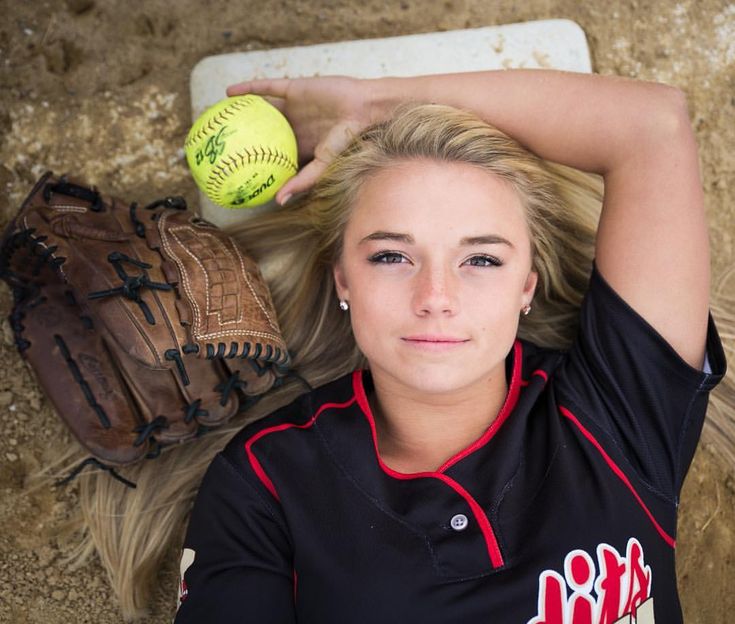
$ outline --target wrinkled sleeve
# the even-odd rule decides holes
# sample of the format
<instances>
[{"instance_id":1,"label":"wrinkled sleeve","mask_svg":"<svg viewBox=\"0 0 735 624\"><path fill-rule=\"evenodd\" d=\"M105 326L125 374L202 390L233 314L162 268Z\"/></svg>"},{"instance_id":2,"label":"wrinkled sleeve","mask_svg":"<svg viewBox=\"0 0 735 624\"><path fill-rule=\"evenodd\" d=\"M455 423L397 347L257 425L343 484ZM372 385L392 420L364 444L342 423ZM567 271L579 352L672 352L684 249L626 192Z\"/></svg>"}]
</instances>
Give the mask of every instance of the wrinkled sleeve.
<instances>
[{"instance_id":1,"label":"wrinkled sleeve","mask_svg":"<svg viewBox=\"0 0 735 624\"><path fill-rule=\"evenodd\" d=\"M285 524L274 507L275 501L271 502L222 453L213 460L204 478L193 509L184 544L179 606L174 624L204 623L219 624L233 623L244 624L291 624L295 622L294 607L294 581L292 561L292 548Z\"/></svg>"},{"instance_id":2,"label":"wrinkled sleeve","mask_svg":"<svg viewBox=\"0 0 735 624\"><path fill-rule=\"evenodd\" d=\"M587 426L600 433L611 453L624 457L627 462L650 487L668 499L676 501L699 439L704 421L709 394L725 373L725 356L713 319L709 316L706 343L707 363L704 370L698 370L687 364L655 329L618 295L593 265L589 288L582 305L579 333L564 362L564 401Z\"/></svg>"}]
</instances>

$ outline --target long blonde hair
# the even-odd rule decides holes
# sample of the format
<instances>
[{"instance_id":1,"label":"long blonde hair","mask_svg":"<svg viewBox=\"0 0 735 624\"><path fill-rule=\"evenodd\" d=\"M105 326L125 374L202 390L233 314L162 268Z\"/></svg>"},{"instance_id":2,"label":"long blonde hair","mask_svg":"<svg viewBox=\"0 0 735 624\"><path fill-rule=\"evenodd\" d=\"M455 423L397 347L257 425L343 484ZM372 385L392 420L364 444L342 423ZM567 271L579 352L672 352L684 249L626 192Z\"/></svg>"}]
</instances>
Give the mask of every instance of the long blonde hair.
<instances>
[{"instance_id":1,"label":"long blonde hair","mask_svg":"<svg viewBox=\"0 0 735 624\"><path fill-rule=\"evenodd\" d=\"M444 106L412 104L401 106L389 120L366 129L328 168L313 190L285 207L265 212L245 221L231 232L259 264L271 290L280 324L297 373L315 387L366 364L353 339L348 318L338 308L331 268L341 252L342 233L361 185L372 175L401 161L422 159L470 164L502 178L516 190L525 208L532 241L533 267L540 275L532 315L522 318L519 335L543 346L565 348L570 344L576 330L579 306L587 286L594 250L595 231L602 200L602 181L597 177L537 158L512 139L470 113ZM246 423L266 415L305 390L296 380L268 394L242 417L188 445L166 451L156 460L143 462L125 471L125 476L139 484L136 490L129 490L103 473L80 476L80 501L83 538L74 556L81 561L96 551L108 573L126 620L142 614L158 567L172 544L180 544L183 526L202 475L216 452ZM730 419L724 402L717 430L732 454L734 433L722 434ZM734 395L731 384L727 398L731 408Z\"/></svg>"}]
</instances>

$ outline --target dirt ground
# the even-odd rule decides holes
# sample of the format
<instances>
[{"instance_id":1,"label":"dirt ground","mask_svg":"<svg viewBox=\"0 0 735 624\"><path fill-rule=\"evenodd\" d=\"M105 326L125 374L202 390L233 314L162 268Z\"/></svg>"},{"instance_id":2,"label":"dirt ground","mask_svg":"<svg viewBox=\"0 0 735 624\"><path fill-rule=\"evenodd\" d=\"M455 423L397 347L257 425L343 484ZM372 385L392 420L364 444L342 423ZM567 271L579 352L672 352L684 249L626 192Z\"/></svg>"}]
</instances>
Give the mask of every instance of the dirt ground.
<instances>
[{"instance_id":1,"label":"dirt ground","mask_svg":"<svg viewBox=\"0 0 735 624\"><path fill-rule=\"evenodd\" d=\"M711 218L715 276L735 262L735 155L735 4L722 0L641 0L576 2L571 0L446 0L442 2L361 0L264 1L66 0L35 2L0 0L0 227L8 221L38 175L46 169L75 173L103 189L129 199L144 201L167 194L183 193L193 203L197 196L183 159L182 145L190 122L188 78L193 65L204 56L218 53L492 25L546 18L569 18L579 23L587 34L596 72L663 81L680 87L688 94L691 116L699 140L707 204ZM63 561L71 546L55 533L76 503L74 489L27 492L27 476L44 463L44 450L67 439L66 434L15 349L8 321L3 319L0 336L0 622L28 623L121 622L102 569L94 562L71 572ZM678 567L685 622L713 624L730 621L735 605L735 473L702 444L685 485L680 516ZM176 564L172 555L162 570L148 623L170 621L176 594ZM0 310L4 316L10 308L9 292L3 284L0 288Z\"/></svg>"}]
</instances>

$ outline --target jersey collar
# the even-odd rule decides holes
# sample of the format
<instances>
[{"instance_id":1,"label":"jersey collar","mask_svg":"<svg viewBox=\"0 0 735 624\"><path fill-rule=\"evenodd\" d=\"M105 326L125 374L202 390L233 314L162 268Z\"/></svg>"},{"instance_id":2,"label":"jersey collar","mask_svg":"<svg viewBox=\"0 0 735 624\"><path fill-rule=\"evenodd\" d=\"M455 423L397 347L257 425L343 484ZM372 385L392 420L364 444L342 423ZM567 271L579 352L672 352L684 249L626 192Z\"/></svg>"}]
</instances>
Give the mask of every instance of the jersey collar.
<instances>
[{"instance_id":1,"label":"jersey collar","mask_svg":"<svg viewBox=\"0 0 735 624\"><path fill-rule=\"evenodd\" d=\"M508 363L511 371L509 388L504 402L497 416L481 436L476 440L445 461L436 471L409 473L405 473L391 469L383 462L378 449L377 431L374 417L367 398L366 386L371 387L372 381L368 370L358 370L354 372L352 377L353 389L356 400L370 427L375 459L382 470L387 474L395 478L420 477L436 476L437 473L443 473L455 464L484 446L493 438L512 412L518 400L521 386L522 343L516 339L512 350L508 357Z\"/></svg>"}]
</instances>

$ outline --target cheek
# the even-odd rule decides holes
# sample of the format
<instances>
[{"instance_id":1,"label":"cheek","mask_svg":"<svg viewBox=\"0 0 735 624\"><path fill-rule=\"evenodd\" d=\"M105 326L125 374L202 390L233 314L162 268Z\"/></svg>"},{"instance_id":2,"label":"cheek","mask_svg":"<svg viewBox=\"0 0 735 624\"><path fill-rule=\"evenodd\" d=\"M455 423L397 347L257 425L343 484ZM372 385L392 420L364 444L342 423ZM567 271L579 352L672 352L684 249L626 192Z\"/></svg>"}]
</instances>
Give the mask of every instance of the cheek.
<instances>
[{"instance_id":1,"label":"cheek","mask_svg":"<svg viewBox=\"0 0 735 624\"><path fill-rule=\"evenodd\" d=\"M386 314L380 314L375 310L362 307L351 307L349 314L351 315L350 321L355 342L361 353L373 364L380 362L386 362L390 355L389 350L390 346L389 336L394 335L385 319Z\"/></svg>"},{"instance_id":2,"label":"cheek","mask_svg":"<svg viewBox=\"0 0 735 624\"><path fill-rule=\"evenodd\" d=\"M482 275L463 281L459 292L462 303L463 311L486 316L490 318L502 317L514 314L521 309L525 277L518 271L501 271L487 275Z\"/></svg>"},{"instance_id":3,"label":"cheek","mask_svg":"<svg viewBox=\"0 0 735 624\"><path fill-rule=\"evenodd\" d=\"M518 308L515 304L515 297L509 298L495 296L483 297L476 296L464 306L463 315L465 321L472 329L472 333L479 338L493 342L500 340L504 341L509 338L514 338L518 331L519 313Z\"/></svg>"},{"instance_id":4,"label":"cheek","mask_svg":"<svg viewBox=\"0 0 735 624\"><path fill-rule=\"evenodd\" d=\"M477 338L490 345L501 345L501 348L510 348L517 335L520 321L520 311L523 304L523 287L526 279L520 280L518 274L495 279L480 288L470 288L463 297L462 315L471 328Z\"/></svg>"},{"instance_id":5,"label":"cheek","mask_svg":"<svg viewBox=\"0 0 735 624\"><path fill-rule=\"evenodd\" d=\"M385 276L367 266L365 270L353 272L357 289L351 289L350 320L354 337L359 349L372 365L388 366L401 359L399 337L407 332L416 330L415 317L412 313L410 280L402 280L395 276Z\"/></svg>"},{"instance_id":6,"label":"cheek","mask_svg":"<svg viewBox=\"0 0 735 624\"><path fill-rule=\"evenodd\" d=\"M378 340L382 334L389 332L391 328L398 324L408 308L407 302L404 296L406 291L402 289L391 288L376 280L364 282L363 288L351 291L350 313L353 332L359 344L365 337L373 341Z\"/></svg>"},{"instance_id":7,"label":"cheek","mask_svg":"<svg viewBox=\"0 0 735 624\"><path fill-rule=\"evenodd\" d=\"M394 309L402 301L401 296L406 290L408 281L405 276L396 271L392 272L373 266L366 262L352 259L345 267L345 275L349 284L350 306L355 307L365 315L371 316Z\"/></svg>"}]
</instances>

